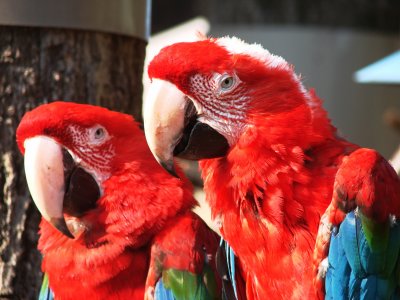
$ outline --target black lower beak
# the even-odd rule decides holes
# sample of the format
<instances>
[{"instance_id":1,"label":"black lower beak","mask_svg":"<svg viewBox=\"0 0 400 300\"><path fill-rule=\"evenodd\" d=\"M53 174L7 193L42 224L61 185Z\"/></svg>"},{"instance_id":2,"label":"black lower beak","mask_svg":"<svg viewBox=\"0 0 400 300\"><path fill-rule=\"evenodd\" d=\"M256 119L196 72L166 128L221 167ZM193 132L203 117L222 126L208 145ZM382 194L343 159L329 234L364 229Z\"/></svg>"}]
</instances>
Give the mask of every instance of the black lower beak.
<instances>
[{"instance_id":1,"label":"black lower beak","mask_svg":"<svg viewBox=\"0 0 400 300\"><path fill-rule=\"evenodd\" d=\"M63 149L64 179L65 177L65 192L63 202L63 212L71 216L78 217L83 216L86 212L95 208L97 201L100 197L100 190L98 184L91 174L87 172L76 164L69 152L65 149ZM67 226L64 218L59 218L57 219L52 219L50 223L54 225L58 230L68 237L74 238Z\"/></svg>"},{"instance_id":2,"label":"black lower beak","mask_svg":"<svg viewBox=\"0 0 400 300\"><path fill-rule=\"evenodd\" d=\"M75 167L71 173L69 177L67 188L64 197L63 208L64 212L72 216L76 217L80 217L90 210L96 208L97 201L100 197L100 192L99 187L93 176L80 167Z\"/></svg>"},{"instance_id":3,"label":"black lower beak","mask_svg":"<svg viewBox=\"0 0 400 300\"><path fill-rule=\"evenodd\" d=\"M190 160L196 160L214 158L225 156L229 148L228 142L224 136L208 125L199 121L196 114L193 113L195 109L188 107L186 114L186 122L181 140L179 141L174 150L174 156Z\"/></svg>"}]
</instances>

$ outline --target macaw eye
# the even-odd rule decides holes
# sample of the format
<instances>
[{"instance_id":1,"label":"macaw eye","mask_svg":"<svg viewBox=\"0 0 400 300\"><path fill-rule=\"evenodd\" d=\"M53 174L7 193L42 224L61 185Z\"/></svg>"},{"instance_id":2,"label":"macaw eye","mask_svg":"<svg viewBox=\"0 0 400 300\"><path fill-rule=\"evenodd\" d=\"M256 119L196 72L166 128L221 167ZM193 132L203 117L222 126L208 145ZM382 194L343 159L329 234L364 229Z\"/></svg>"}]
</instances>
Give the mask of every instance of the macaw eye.
<instances>
[{"instance_id":1,"label":"macaw eye","mask_svg":"<svg viewBox=\"0 0 400 300\"><path fill-rule=\"evenodd\" d=\"M220 86L223 90L229 90L234 85L235 81L234 82L234 77L230 76L226 76L221 79Z\"/></svg>"},{"instance_id":2,"label":"macaw eye","mask_svg":"<svg viewBox=\"0 0 400 300\"><path fill-rule=\"evenodd\" d=\"M106 140L108 136L108 134L105 128L99 125L93 126L95 127L90 128L88 133L89 135L90 142L94 144L100 144Z\"/></svg>"},{"instance_id":3,"label":"macaw eye","mask_svg":"<svg viewBox=\"0 0 400 300\"><path fill-rule=\"evenodd\" d=\"M94 133L94 138L98 140L103 138L105 134L105 132L103 128L100 127L96 129Z\"/></svg>"}]
</instances>

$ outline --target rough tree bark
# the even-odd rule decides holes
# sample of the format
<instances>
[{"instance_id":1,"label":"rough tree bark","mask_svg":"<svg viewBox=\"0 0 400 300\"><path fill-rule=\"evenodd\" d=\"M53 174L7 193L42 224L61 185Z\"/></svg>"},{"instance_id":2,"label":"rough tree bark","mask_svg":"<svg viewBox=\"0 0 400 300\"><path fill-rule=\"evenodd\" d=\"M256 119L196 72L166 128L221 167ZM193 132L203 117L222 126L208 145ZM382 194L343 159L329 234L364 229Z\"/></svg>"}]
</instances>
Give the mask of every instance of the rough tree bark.
<instances>
[{"instance_id":1,"label":"rough tree bark","mask_svg":"<svg viewBox=\"0 0 400 300\"><path fill-rule=\"evenodd\" d=\"M105 106L112 109L132 114L137 120L141 120L141 102L142 86L141 82L146 41L120 35L72 30L0 26L0 260L0 299L36 299L41 281L40 264L40 255L36 249L39 214L29 196L23 170L23 161L15 142L15 131L19 121L25 112L42 103L59 99Z\"/></svg>"}]
</instances>

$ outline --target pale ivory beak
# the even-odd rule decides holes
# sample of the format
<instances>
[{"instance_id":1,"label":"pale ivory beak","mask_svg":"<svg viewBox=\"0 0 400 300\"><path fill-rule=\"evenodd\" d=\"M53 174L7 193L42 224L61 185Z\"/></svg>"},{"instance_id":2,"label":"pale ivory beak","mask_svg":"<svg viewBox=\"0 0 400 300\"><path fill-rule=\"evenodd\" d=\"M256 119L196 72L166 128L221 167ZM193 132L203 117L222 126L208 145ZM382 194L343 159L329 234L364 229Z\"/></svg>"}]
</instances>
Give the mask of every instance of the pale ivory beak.
<instances>
[{"instance_id":1,"label":"pale ivory beak","mask_svg":"<svg viewBox=\"0 0 400 300\"><path fill-rule=\"evenodd\" d=\"M146 138L151 151L159 163L171 174L178 178L174 168L173 157L173 152L175 147L181 139L184 127L185 109L187 102L184 93L179 90L176 86L166 81L157 79L153 79L144 102L144 126Z\"/></svg>"},{"instance_id":2,"label":"pale ivory beak","mask_svg":"<svg viewBox=\"0 0 400 300\"><path fill-rule=\"evenodd\" d=\"M64 170L62 148L57 142L50 138L43 136L39 136L27 139L24 143L25 152L24 157L24 163L26 176L29 190L36 205L44 219L45 219L68 237L73 238L73 236L67 228L63 214L63 201L65 192L64 177Z\"/></svg>"}]
</instances>

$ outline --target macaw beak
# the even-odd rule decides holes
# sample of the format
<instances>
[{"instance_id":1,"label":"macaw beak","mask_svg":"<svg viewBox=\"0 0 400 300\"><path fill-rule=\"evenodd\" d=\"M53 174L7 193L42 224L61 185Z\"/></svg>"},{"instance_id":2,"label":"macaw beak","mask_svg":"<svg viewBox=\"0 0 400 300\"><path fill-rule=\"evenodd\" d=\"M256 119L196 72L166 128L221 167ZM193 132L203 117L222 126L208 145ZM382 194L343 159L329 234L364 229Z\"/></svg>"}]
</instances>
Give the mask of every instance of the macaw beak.
<instances>
[{"instance_id":1,"label":"macaw beak","mask_svg":"<svg viewBox=\"0 0 400 300\"><path fill-rule=\"evenodd\" d=\"M64 217L64 213L78 217L84 214L87 210L94 208L100 196L100 191L97 183L93 177L80 167L76 165L68 151L54 140L45 136L37 136L24 140L24 147L25 151L24 158L24 163L26 176L29 190L34 201L43 218L50 223L63 234L70 238L74 238L74 236L68 228Z\"/></svg>"},{"instance_id":2,"label":"macaw beak","mask_svg":"<svg viewBox=\"0 0 400 300\"><path fill-rule=\"evenodd\" d=\"M64 172L62 147L52 139L42 136L25 139L24 146L25 150L24 159L25 170L28 186L32 197L43 218L45 219L66 236L75 238L69 230L66 224L63 213L63 202L65 191Z\"/></svg>"},{"instance_id":3,"label":"macaw beak","mask_svg":"<svg viewBox=\"0 0 400 300\"><path fill-rule=\"evenodd\" d=\"M174 168L173 155L173 151L175 147L181 139L184 127L184 116L185 108L188 102L185 98L185 94L176 88L173 84L156 79L154 79L151 84L147 97L144 102L144 127L146 139L150 149L157 161L173 176L178 177ZM166 98L170 101L165 101Z\"/></svg>"},{"instance_id":4,"label":"macaw beak","mask_svg":"<svg viewBox=\"0 0 400 300\"><path fill-rule=\"evenodd\" d=\"M144 116L144 128L147 141L151 151L159 163L173 176L178 177L174 168L173 157L175 156L191 160L220 157L226 154L229 147L227 140L219 133L208 125L199 121L196 109L190 98L181 91L174 85L166 81L155 79L154 78L145 101Z\"/></svg>"}]
</instances>

